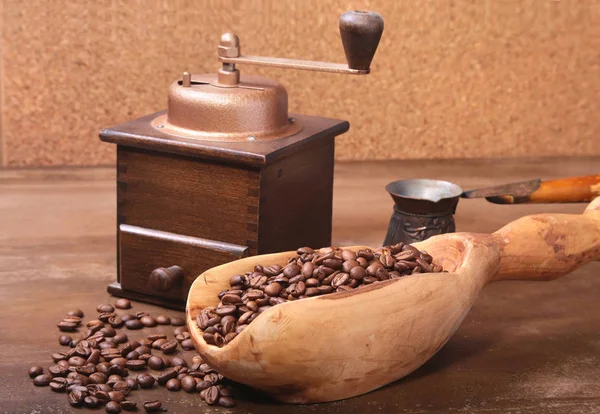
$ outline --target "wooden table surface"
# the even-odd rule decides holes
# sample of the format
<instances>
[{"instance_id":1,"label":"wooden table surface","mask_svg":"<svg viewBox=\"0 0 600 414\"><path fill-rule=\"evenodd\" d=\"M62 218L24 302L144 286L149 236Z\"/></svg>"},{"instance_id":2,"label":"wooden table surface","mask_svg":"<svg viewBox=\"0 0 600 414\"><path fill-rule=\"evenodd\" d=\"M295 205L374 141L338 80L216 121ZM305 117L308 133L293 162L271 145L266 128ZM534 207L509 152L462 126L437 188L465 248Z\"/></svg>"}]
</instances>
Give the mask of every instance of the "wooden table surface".
<instances>
[{"instance_id":1,"label":"wooden table surface","mask_svg":"<svg viewBox=\"0 0 600 414\"><path fill-rule=\"evenodd\" d=\"M500 282L486 287L461 326L443 349L419 370L402 380L369 394L340 402L305 406L287 406L263 400L248 392L231 413L373 413L423 413L446 412L488 413L600 413L600 263L592 263L564 278L550 282ZM93 317L96 304L112 301L104 288L116 278L115 225L115 174L109 167L84 169L0 170L0 412L21 413L71 412L64 394L53 393L47 388L35 388L27 376L27 367L38 364L48 367L51 353L59 349L57 323L67 310L79 307ZM382 243L392 209L392 202L383 187L390 181L402 178L437 178L452 181L467 189L533 178L550 178L597 173L600 168L600 158L493 161L458 161L338 163L335 174L333 241L335 245L365 244L375 246ZM541 212L582 213L584 205L542 205L498 206L479 200L460 200L456 216L457 230L462 231L491 232L522 215ZM137 399L147 397L162 398L170 412L225 412L229 410L207 407L196 394L170 393L162 388L156 391L136 391ZM174 315L179 313L136 302L134 309Z\"/></svg>"}]
</instances>

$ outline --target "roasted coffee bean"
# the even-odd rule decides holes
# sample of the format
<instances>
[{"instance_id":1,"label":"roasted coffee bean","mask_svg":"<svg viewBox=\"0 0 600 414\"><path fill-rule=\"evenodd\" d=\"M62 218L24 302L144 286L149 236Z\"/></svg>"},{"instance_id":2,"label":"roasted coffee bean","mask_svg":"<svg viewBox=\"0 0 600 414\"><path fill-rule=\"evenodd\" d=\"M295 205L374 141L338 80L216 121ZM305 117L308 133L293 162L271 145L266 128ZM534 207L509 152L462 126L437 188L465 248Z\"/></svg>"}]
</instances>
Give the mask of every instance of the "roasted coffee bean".
<instances>
[{"instance_id":1,"label":"roasted coffee bean","mask_svg":"<svg viewBox=\"0 0 600 414\"><path fill-rule=\"evenodd\" d=\"M239 295L231 294L225 294L221 299L221 303L228 305L235 305L241 303L242 301L241 297Z\"/></svg>"},{"instance_id":2,"label":"roasted coffee bean","mask_svg":"<svg viewBox=\"0 0 600 414\"><path fill-rule=\"evenodd\" d=\"M190 339L191 337L190 333L188 332L183 332L175 337L176 340L180 343L187 339Z\"/></svg>"},{"instance_id":3,"label":"roasted coffee bean","mask_svg":"<svg viewBox=\"0 0 600 414\"><path fill-rule=\"evenodd\" d=\"M99 331L99 332L103 333L104 337L108 338L110 337L114 337L116 334L116 332L114 328L110 326L106 326Z\"/></svg>"},{"instance_id":4,"label":"roasted coffee bean","mask_svg":"<svg viewBox=\"0 0 600 414\"><path fill-rule=\"evenodd\" d=\"M121 392L124 396L126 396L130 393L130 389L128 383L125 381L117 381L113 386L113 391Z\"/></svg>"},{"instance_id":5,"label":"roasted coffee bean","mask_svg":"<svg viewBox=\"0 0 600 414\"><path fill-rule=\"evenodd\" d=\"M87 376L88 376L96 372L96 368L94 364L87 364L83 366L79 366L75 368L75 372L82 375Z\"/></svg>"},{"instance_id":6,"label":"roasted coffee bean","mask_svg":"<svg viewBox=\"0 0 600 414\"><path fill-rule=\"evenodd\" d=\"M107 379L107 375L101 372L96 372L90 375L89 376L89 381L93 384L102 384L106 383Z\"/></svg>"},{"instance_id":7,"label":"roasted coffee bean","mask_svg":"<svg viewBox=\"0 0 600 414\"><path fill-rule=\"evenodd\" d=\"M153 327L157 325L157 322L155 318L151 316L148 315L141 318L140 320L144 326L149 327Z\"/></svg>"},{"instance_id":8,"label":"roasted coffee bean","mask_svg":"<svg viewBox=\"0 0 600 414\"><path fill-rule=\"evenodd\" d=\"M126 364L127 368L133 370L142 370L146 368L146 361L138 359L134 359L132 360L128 360Z\"/></svg>"},{"instance_id":9,"label":"roasted coffee bean","mask_svg":"<svg viewBox=\"0 0 600 414\"><path fill-rule=\"evenodd\" d=\"M173 378L176 378L178 374L178 371L173 368L163 372L159 375L158 375L156 379L159 384L162 385L166 384L167 381ZM138 379L139 381L139 376Z\"/></svg>"},{"instance_id":10,"label":"roasted coffee bean","mask_svg":"<svg viewBox=\"0 0 600 414\"><path fill-rule=\"evenodd\" d=\"M117 315L113 315L115 316L111 316L108 320L108 322L112 328L121 328L125 323L121 317Z\"/></svg>"},{"instance_id":11,"label":"roasted coffee bean","mask_svg":"<svg viewBox=\"0 0 600 414\"><path fill-rule=\"evenodd\" d=\"M80 325L82 321L80 317L76 316L65 316L62 320L63 322L67 322L74 323L78 325Z\"/></svg>"},{"instance_id":12,"label":"roasted coffee bean","mask_svg":"<svg viewBox=\"0 0 600 414\"><path fill-rule=\"evenodd\" d=\"M59 338L59 344L63 346L69 346L69 345L73 339L72 338L71 336L65 335L61 335Z\"/></svg>"},{"instance_id":13,"label":"roasted coffee bean","mask_svg":"<svg viewBox=\"0 0 600 414\"><path fill-rule=\"evenodd\" d=\"M122 316L121 317L124 322L126 322L130 320L137 319L135 315L131 314L126 314Z\"/></svg>"},{"instance_id":14,"label":"roasted coffee bean","mask_svg":"<svg viewBox=\"0 0 600 414\"><path fill-rule=\"evenodd\" d=\"M127 382L127 383L130 390L136 390L139 388L139 384L136 378L130 377L129 377L124 380Z\"/></svg>"},{"instance_id":15,"label":"roasted coffee bean","mask_svg":"<svg viewBox=\"0 0 600 414\"><path fill-rule=\"evenodd\" d=\"M179 379L175 378L171 379L165 384L165 388L170 391L179 391L181 388L181 383Z\"/></svg>"},{"instance_id":16,"label":"roasted coffee bean","mask_svg":"<svg viewBox=\"0 0 600 414\"><path fill-rule=\"evenodd\" d=\"M136 379L138 383L140 388L146 389L148 388L152 388L155 382L156 382L155 378L151 375L146 373L143 373L138 375Z\"/></svg>"},{"instance_id":17,"label":"roasted coffee bean","mask_svg":"<svg viewBox=\"0 0 600 414\"><path fill-rule=\"evenodd\" d=\"M234 314L237 310L236 306L234 305L226 305L221 307L216 310L217 315L221 317Z\"/></svg>"},{"instance_id":18,"label":"roasted coffee bean","mask_svg":"<svg viewBox=\"0 0 600 414\"><path fill-rule=\"evenodd\" d=\"M152 356L147 362L148 367L149 367L154 370L160 370L164 368L164 361L161 357L157 356Z\"/></svg>"},{"instance_id":19,"label":"roasted coffee bean","mask_svg":"<svg viewBox=\"0 0 600 414\"><path fill-rule=\"evenodd\" d=\"M206 390L205 396L205 400L208 405L213 405L217 403L220 397L220 392L219 388L215 386L212 386Z\"/></svg>"},{"instance_id":20,"label":"roasted coffee bean","mask_svg":"<svg viewBox=\"0 0 600 414\"><path fill-rule=\"evenodd\" d=\"M134 330L138 330L143 328L144 326L144 324L138 319L132 319L125 322L125 326L127 329Z\"/></svg>"},{"instance_id":21,"label":"roasted coffee bean","mask_svg":"<svg viewBox=\"0 0 600 414\"><path fill-rule=\"evenodd\" d=\"M148 412L155 412L162 411L162 403L158 400L155 400L151 401L147 401L143 403L143 406L147 413Z\"/></svg>"},{"instance_id":22,"label":"roasted coffee bean","mask_svg":"<svg viewBox=\"0 0 600 414\"><path fill-rule=\"evenodd\" d=\"M156 320L157 324L162 325L168 325L172 322L171 321L170 317L164 315L160 315L156 317Z\"/></svg>"},{"instance_id":23,"label":"roasted coffee bean","mask_svg":"<svg viewBox=\"0 0 600 414\"><path fill-rule=\"evenodd\" d=\"M236 404L234 400L230 397L226 397L224 396L219 398L217 404L222 407L229 408L234 407Z\"/></svg>"},{"instance_id":24,"label":"roasted coffee bean","mask_svg":"<svg viewBox=\"0 0 600 414\"><path fill-rule=\"evenodd\" d=\"M135 351L132 351L125 356L125 357L127 360L131 360L138 359L140 355L139 353Z\"/></svg>"},{"instance_id":25,"label":"roasted coffee bean","mask_svg":"<svg viewBox=\"0 0 600 414\"><path fill-rule=\"evenodd\" d=\"M55 366L50 366L48 369L49 374L54 377L59 376L65 377L69 372L70 372L68 367L63 366L59 365L53 365Z\"/></svg>"},{"instance_id":26,"label":"roasted coffee bean","mask_svg":"<svg viewBox=\"0 0 600 414\"><path fill-rule=\"evenodd\" d=\"M120 403L120 407L125 411L135 411L137 408L137 403L133 401L125 400Z\"/></svg>"},{"instance_id":27,"label":"roasted coffee bean","mask_svg":"<svg viewBox=\"0 0 600 414\"><path fill-rule=\"evenodd\" d=\"M58 329L64 332L68 332L75 331L77 328L78 324L74 322L73 322L62 321L57 324Z\"/></svg>"},{"instance_id":28,"label":"roasted coffee bean","mask_svg":"<svg viewBox=\"0 0 600 414\"><path fill-rule=\"evenodd\" d=\"M177 341L173 340L165 343L160 347L160 349L163 353L167 354L174 353L177 349L178 344Z\"/></svg>"},{"instance_id":29,"label":"roasted coffee bean","mask_svg":"<svg viewBox=\"0 0 600 414\"><path fill-rule=\"evenodd\" d=\"M177 317L173 318L171 318L171 325L176 326L181 326L185 325L185 319Z\"/></svg>"},{"instance_id":30,"label":"roasted coffee bean","mask_svg":"<svg viewBox=\"0 0 600 414\"><path fill-rule=\"evenodd\" d=\"M282 290L282 286L278 283L277 282L273 282L269 284L264 288L264 293L270 296L278 296Z\"/></svg>"},{"instance_id":31,"label":"roasted coffee bean","mask_svg":"<svg viewBox=\"0 0 600 414\"><path fill-rule=\"evenodd\" d=\"M84 314L82 310L80 309L73 309L75 310L68 311L66 315L69 316L76 316L80 318L83 318L84 316Z\"/></svg>"},{"instance_id":32,"label":"roasted coffee bean","mask_svg":"<svg viewBox=\"0 0 600 414\"><path fill-rule=\"evenodd\" d=\"M193 341L191 339L187 339L183 341L182 340L181 347L185 350L193 350L195 349ZM233 329L233 326L232 327Z\"/></svg>"},{"instance_id":33,"label":"roasted coffee bean","mask_svg":"<svg viewBox=\"0 0 600 414\"><path fill-rule=\"evenodd\" d=\"M67 389L68 384L68 380L66 378L62 377L56 377L50 382L49 387L53 390L51 391L60 392L65 392Z\"/></svg>"},{"instance_id":34,"label":"roasted coffee bean","mask_svg":"<svg viewBox=\"0 0 600 414\"><path fill-rule=\"evenodd\" d=\"M99 390L96 392L95 392L94 396L98 398L103 404L109 401L110 401L110 397L108 393L109 393L111 389L110 387L107 389Z\"/></svg>"},{"instance_id":35,"label":"roasted coffee bean","mask_svg":"<svg viewBox=\"0 0 600 414\"><path fill-rule=\"evenodd\" d=\"M167 339L158 339L154 341L153 340L151 347L154 349L160 349L161 346L166 343L169 342Z\"/></svg>"},{"instance_id":36,"label":"roasted coffee bean","mask_svg":"<svg viewBox=\"0 0 600 414\"><path fill-rule=\"evenodd\" d=\"M336 275L331 283L332 287L337 288L349 282L350 276L348 273L340 273Z\"/></svg>"},{"instance_id":37,"label":"roasted coffee bean","mask_svg":"<svg viewBox=\"0 0 600 414\"><path fill-rule=\"evenodd\" d=\"M30 378L34 378L43 374L43 367L39 366L32 366L29 370L29 376Z\"/></svg>"},{"instance_id":38,"label":"roasted coffee bean","mask_svg":"<svg viewBox=\"0 0 600 414\"><path fill-rule=\"evenodd\" d=\"M75 390L68 393L68 401L70 405L74 407L78 407L82 406L85 398L87 396L85 392L79 390Z\"/></svg>"},{"instance_id":39,"label":"roasted coffee bean","mask_svg":"<svg viewBox=\"0 0 600 414\"><path fill-rule=\"evenodd\" d=\"M100 350L94 349L89 355L86 360L86 364L98 364L100 360L101 354Z\"/></svg>"},{"instance_id":40,"label":"roasted coffee bean","mask_svg":"<svg viewBox=\"0 0 600 414\"><path fill-rule=\"evenodd\" d=\"M195 378L191 376L187 375L181 379L181 388L186 392L191 393L196 391L196 388L197 384Z\"/></svg>"},{"instance_id":41,"label":"roasted coffee bean","mask_svg":"<svg viewBox=\"0 0 600 414\"><path fill-rule=\"evenodd\" d=\"M125 396L122 392L118 391L111 391L108 393L111 400L112 401L120 402L125 400Z\"/></svg>"},{"instance_id":42,"label":"roasted coffee bean","mask_svg":"<svg viewBox=\"0 0 600 414\"><path fill-rule=\"evenodd\" d=\"M115 301L114 307L118 309L127 309L131 308L131 304L130 300L124 298L120 298Z\"/></svg>"},{"instance_id":43,"label":"roasted coffee bean","mask_svg":"<svg viewBox=\"0 0 600 414\"><path fill-rule=\"evenodd\" d=\"M121 411L121 407L118 401L110 401L106 404L105 409L105 411L108 413L120 413Z\"/></svg>"},{"instance_id":44,"label":"roasted coffee bean","mask_svg":"<svg viewBox=\"0 0 600 414\"><path fill-rule=\"evenodd\" d=\"M123 380L123 378L121 375L117 374L111 374L107 379L106 384L108 385L112 388L113 385L118 382Z\"/></svg>"},{"instance_id":45,"label":"roasted coffee bean","mask_svg":"<svg viewBox=\"0 0 600 414\"><path fill-rule=\"evenodd\" d=\"M171 360L172 365L177 367L187 367L188 365L186 361L183 358L179 357L175 356L177 357L172 357Z\"/></svg>"},{"instance_id":46,"label":"roasted coffee bean","mask_svg":"<svg viewBox=\"0 0 600 414\"><path fill-rule=\"evenodd\" d=\"M97 397L88 395L88 396L85 397L83 402L86 408L96 408L100 406L101 404L100 400Z\"/></svg>"},{"instance_id":47,"label":"roasted coffee bean","mask_svg":"<svg viewBox=\"0 0 600 414\"><path fill-rule=\"evenodd\" d=\"M98 313L109 313L114 312L114 308L112 305L108 304L101 304L103 305L98 305L96 309Z\"/></svg>"}]
</instances>

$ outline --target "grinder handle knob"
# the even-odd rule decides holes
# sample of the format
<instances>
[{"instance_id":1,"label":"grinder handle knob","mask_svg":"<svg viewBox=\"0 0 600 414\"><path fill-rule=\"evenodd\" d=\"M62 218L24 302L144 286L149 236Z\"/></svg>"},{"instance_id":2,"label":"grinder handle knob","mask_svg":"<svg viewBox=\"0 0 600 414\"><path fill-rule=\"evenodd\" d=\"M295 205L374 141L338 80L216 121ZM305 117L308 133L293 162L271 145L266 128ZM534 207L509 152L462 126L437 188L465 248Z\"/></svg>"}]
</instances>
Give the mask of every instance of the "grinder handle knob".
<instances>
[{"instance_id":1,"label":"grinder handle knob","mask_svg":"<svg viewBox=\"0 0 600 414\"><path fill-rule=\"evenodd\" d=\"M369 70L371 62L374 56L381 38L384 27L384 22L382 16L376 12L353 10L342 14L339 20L339 29L349 69Z\"/></svg>"},{"instance_id":2,"label":"grinder handle knob","mask_svg":"<svg viewBox=\"0 0 600 414\"><path fill-rule=\"evenodd\" d=\"M149 276L149 282L151 287L155 290L165 292L170 290L183 279L184 273L183 269L178 266L171 266L167 268L161 267L157 268L152 271Z\"/></svg>"}]
</instances>

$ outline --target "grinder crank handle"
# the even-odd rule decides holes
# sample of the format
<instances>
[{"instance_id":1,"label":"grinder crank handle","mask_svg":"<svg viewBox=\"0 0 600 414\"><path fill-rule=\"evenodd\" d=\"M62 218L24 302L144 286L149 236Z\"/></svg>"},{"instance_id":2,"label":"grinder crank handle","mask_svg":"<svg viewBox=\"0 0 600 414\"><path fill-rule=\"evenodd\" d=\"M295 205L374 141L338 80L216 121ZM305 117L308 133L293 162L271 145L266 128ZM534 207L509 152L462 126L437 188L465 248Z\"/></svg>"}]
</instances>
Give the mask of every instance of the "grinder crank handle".
<instances>
[{"instance_id":1,"label":"grinder crank handle","mask_svg":"<svg viewBox=\"0 0 600 414\"><path fill-rule=\"evenodd\" d=\"M527 216L510 223L494 233L492 237L500 248L501 254L498 270L491 280L551 280L565 275L591 261L600 261L600 196L589 204L583 214L542 214Z\"/></svg>"},{"instance_id":2,"label":"grinder crank handle","mask_svg":"<svg viewBox=\"0 0 600 414\"><path fill-rule=\"evenodd\" d=\"M600 174L587 176L574 177L540 182L539 187L529 194L523 196L503 195L485 197L489 201L497 204L548 203L572 203L589 202L600 195Z\"/></svg>"}]
</instances>

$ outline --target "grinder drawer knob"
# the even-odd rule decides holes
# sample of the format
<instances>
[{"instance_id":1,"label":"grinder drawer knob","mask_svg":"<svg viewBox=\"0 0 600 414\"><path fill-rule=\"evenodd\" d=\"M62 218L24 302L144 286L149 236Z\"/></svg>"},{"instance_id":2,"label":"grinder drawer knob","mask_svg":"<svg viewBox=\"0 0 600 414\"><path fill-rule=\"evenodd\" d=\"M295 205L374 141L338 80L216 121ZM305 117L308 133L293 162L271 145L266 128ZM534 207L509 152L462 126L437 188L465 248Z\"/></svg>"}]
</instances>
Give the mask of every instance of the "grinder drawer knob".
<instances>
[{"instance_id":1,"label":"grinder drawer knob","mask_svg":"<svg viewBox=\"0 0 600 414\"><path fill-rule=\"evenodd\" d=\"M156 290L165 292L170 290L179 282L183 279L184 273L182 268L178 266L171 266L167 268L160 267L153 270L150 274L149 278L149 282L152 288Z\"/></svg>"}]
</instances>

